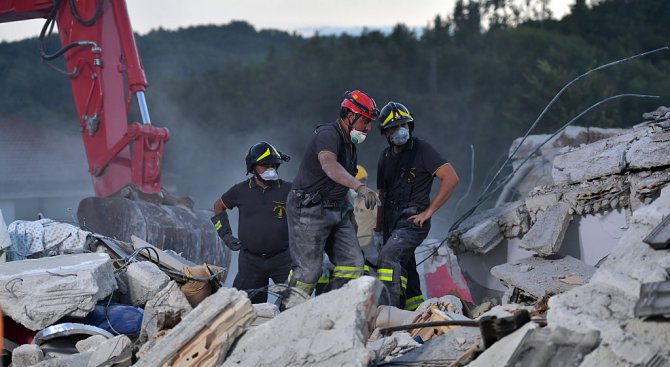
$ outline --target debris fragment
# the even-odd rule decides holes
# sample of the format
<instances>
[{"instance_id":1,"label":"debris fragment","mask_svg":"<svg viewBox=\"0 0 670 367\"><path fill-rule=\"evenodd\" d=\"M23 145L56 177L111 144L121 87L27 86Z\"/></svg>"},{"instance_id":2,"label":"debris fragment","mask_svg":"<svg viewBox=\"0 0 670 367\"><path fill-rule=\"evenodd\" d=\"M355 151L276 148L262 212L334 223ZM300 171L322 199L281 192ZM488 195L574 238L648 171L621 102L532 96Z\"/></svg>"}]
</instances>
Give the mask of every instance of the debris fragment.
<instances>
[{"instance_id":1,"label":"debris fragment","mask_svg":"<svg viewBox=\"0 0 670 367\"><path fill-rule=\"evenodd\" d=\"M567 229L572 217L569 213L570 206L562 201L547 208L545 212L537 216L537 220L523 238L520 247L534 252L542 256L549 256L558 254L562 244Z\"/></svg>"},{"instance_id":2,"label":"debris fragment","mask_svg":"<svg viewBox=\"0 0 670 367\"><path fill-rule=\"evenodd\" d=\"M640 288L640 296L634 310L635 317L642 317L657 316L670 317L670 279L662 282L644 283Z\"/></svg>"},{"instance_id":3,"label":"debris fragment","mask_svg":"<svg viewBox=\"0 0 670 367\"><path fill-rule=\"evenodd\" d=\"M116 285L109 256L101 253L90 253L54 256L47 258L0 263L0 296L0 305L5 314L28 328L36 331L53 324L64 316L85 317L94 307L97 302L111 294Z\"/></svg>"},{"instance_id":4,"label":"debris fragment","mask_svg":"<svg viewBox=\"0 0 670 367\"><path fill-rule=\"evenodd\" d=\"M121 278L126 284L129 292L121 299L122 303L142 307L162 289L163 289L171 279L153 263L149 261L138 261L128 265L126 272L121 273Z\"/></svg>"},{"instance_id":5,"label":"debris fragment","mask_svg":"<svg viewBox=\"0 0 670 367\"><path fill-rule=\"evenodd\" d=\"M185 365L217 366L222 363L230 347L238 336L246 329L253 320L255 316L250 300L246 296L244 292L229 288L222 288L202 302L154 344L140 359L134 366L139 367L150 367L168 365ZM261 354L267 353L268 339L256 345L255 352ZM257 330L270 323L267 323L250 330ZM277 335L282 332L276 331Z\"/></svg>"},{"instance_id":6,"label":"debris fragment","mask_svg":"<svg viewBox=\"0 0 670 367\"><path fill-rule=\"evenodd\" d=\"M647 235L642 241L648 244L653 248L656 249L668 249L670 246L670 215L667 215L660 224L655 227L648 236Z\"/></svg>"},{"instance_id":7,"label":"debris fragment","mask_svg":"<svg viewBox=\"0 0 670 367\"><path fill-rule=\"evenodd\" d=\"M12 352L12 367L26 367L31 366L40 362L44 359L44 355L41 349L37 345L33 344L26 344L16 347Z\"/></svg>"},{"instance_id":8,"label":"debris fragment","mask_svg":"<svg viewBox=\"0 0 670 367\"><path fill-rule=\"evenodd\" d=\"M271 366L275 367L303 365L358 366L367 366L374 358L374 353L365 348L365 344L372 330L372 325L377 314L377 304L383 285L375 278L365 276L351 281L341 288L318 296L283 312L272 320L250 330L238 341L237 345L223 366ZM326 328L323 323L329 319L331 327Z\"/></svg>"},{"instance_id":9,"label":"debris fragment","mask_svg":"<svg viewBox=\"0 0 670 367\"><path fill-rule=\"evenodd\" d=\"M174 281L170 281L167 285L150 300L148 301L144 310L140 340L145 341L156 336L162 330L172 328L183 320L184 318L192 309L188 301L177 285Z\"/></svg>"}]
</instances>

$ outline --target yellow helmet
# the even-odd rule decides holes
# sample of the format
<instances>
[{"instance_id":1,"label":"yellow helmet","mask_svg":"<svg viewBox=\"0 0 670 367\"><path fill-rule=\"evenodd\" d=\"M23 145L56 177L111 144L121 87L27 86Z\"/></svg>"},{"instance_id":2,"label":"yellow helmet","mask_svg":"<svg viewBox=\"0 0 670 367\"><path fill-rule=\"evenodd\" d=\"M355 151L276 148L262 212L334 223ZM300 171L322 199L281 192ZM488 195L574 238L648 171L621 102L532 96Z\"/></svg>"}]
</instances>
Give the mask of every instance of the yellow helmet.
<instances>
[{"instance_id":1,"label":"yellow helmet","mask_svg":"<svg viewBox=\"0 0 670 367\"><path fill-rule=\"evenodd\" d=\"M361 180L367 178L368 176L368 174L364 167L361 165L357 165L357 172L355 176L355 177L357 180Z\"/></svg>"}]
</instances>

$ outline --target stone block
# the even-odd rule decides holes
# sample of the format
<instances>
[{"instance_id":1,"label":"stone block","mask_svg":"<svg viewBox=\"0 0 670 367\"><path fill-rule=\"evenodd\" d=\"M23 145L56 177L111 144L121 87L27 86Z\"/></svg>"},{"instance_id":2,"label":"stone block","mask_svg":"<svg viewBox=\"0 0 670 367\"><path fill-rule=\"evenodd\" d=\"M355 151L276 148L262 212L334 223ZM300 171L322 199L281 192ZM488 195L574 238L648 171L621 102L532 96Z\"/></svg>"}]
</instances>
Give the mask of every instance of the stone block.
<instances>
[{"instance_id":1,"label":"stone block","mask_svg":"<svg viewBox=\"0 0 670 367\"><path fill-rule=\"evenodd\" d=\"M587 282L595 272L595 268L581 261L570 256L556 259L546 259L533 256L509 263L496 266L491 269L491 274L499 279L509 287L516 287L533 297L538 299L543 297L547 293L557 294L568 290ZM566 281L566 279L576 279L581 279L581 284L575 284L575 281Z\"/></svg>"},{"instance_id":2,"label":"stone block","mask_svg":"<svg viewBox=\"0 0 670 367\"><path fill-rule=\"evenodd\" d=\"M0 306L5 314L31 330L39 330L54 323L65 316L83 317L93 310L97 302L111 294L116 285L110 258L107 254L99 253L66 255L30 260L17 261L0 264L0 298Z\"/></svg>"},{"instance_id":3,"label":"stone block","mask_svg":"<svg viewBox=\"0 0 670 367\"><path fill-rule=\"evenodd\" d=\"M560 248L572 217L569 213L570 205L560 202L547 209L544 213L539 215L535 223L521 241L520 247L528 250L533 251L542 256L547 256L557 254Z\"/></svg>"},{"instance_id":4,"label":"stone block","mask_svg":"<svg viewBox=\"0 0 670 367\"><path fill-rule=\"evenodd\" d=\"M649 169L657 167L662 167L670 165L670 132L658 132L642 137L638 140L632 143L626 155L628 166L631 170Z\"/></svg>"},{"instance_id":5,"label":"stone block","mask_svg":"<svg viewBox=\"0 0 670 367\"><path fill-rule=\"evenodd\" d=\"M269 322L249 330L238 342L235 348L222 366L271 366L275 367L308 365L319 366L368 366L374 358L374 353L366 349L365 345L371 332L377 311L377 303L383 287L380 281L371 277L365 276L348 283L341 288L318 296L285 311Z\"/></svg>"},{"instance_id":6,"label":"stone block","mask_svg":"<svg viewBox=\"0 0 670 367\"><path fill-rule=\"evenodd\" d=\"M127 286L127 294L123 296L122 303L127 304L131 304L138 307L144 307L147 302L151 299L161 290L167 285L170 279L157 265L149 261L141 261L130 264L122 278Z\"/></svg>"},{"instance_id":7,"label":"stone block","mask_svg":"<svg viewBox=\"0 0 670 367\"><path fill-rule=\"evenodd\" d=\"M535 322L529 322L517 330L501 339L487 349L472 362L467 367L471 367L507 366L510 359L519 344L523 341L525 337L539 327Z\"/></svg>"},{"instance_id":8,"label":"stone block","mask_svg":"<svg viewBox=\"0 0 670 367\"><path fill-rule=\"evenodd\" d=\"M218 366L222 363L228 352L230 347L239 335L244 332L255 317L251 303L244 292L229 288L222 288L207 298L183 318L183 320L158 340L140 359L134 366L139 367L150 367L168 365L188 366L192 365L203 366ZM269 340L265 340L255 346L255 352L261 354L273 346ZM281 333L283 325L277 328L276 333ZM251 330L255 330L264 327L267 323Z\"/></svg>"},{"instance_id":9,"label":"stone block","mask_svg":"<svg viewBox=\"0 0 670 367\"><path fill-rule=\"evenodd\" d=\"M12 367L25 367L32 366L44 360L44 354L42 350L37 345L31 344L25 344L19 346L12 351Z\"/></svg>"},{"instance_id":10,"label":"stone block","mask_svg":"<svg viewBox=\"0 0 670 367\"><path fill-rule=\"evenodd\" d=\"M140 334L140 340L145 341L156 336L161 330L173 328L177 324L193 309L175 281L171 281L151 299L146 304L142 321L142 326Z\"/></svg>"},{"instance_id":11,"label":"stone block","mask_svg":"<svg viewBox=\"0 0 670 367\"><path fill-rule=\"evenodd\" d=\"M119 335L107 340L98 346L93 352L88 362L87 367L99 367L122 366L130 366L131 362L133 345L130 339L124 335Z\"/></svg>"}]
</instances>

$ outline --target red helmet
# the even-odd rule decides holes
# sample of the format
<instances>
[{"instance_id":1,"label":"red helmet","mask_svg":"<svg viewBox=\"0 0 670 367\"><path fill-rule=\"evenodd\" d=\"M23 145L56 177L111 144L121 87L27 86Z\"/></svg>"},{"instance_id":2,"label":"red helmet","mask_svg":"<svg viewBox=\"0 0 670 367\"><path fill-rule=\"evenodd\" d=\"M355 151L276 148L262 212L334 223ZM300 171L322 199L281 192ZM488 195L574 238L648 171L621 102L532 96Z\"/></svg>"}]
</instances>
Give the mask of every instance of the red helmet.
<instances>
[{"instance_id":1,"label":"red helmet","mask_svg":"<svg viewBox=\"0 0 670 367\"><path fill-rule=\"evenodd\" d=\"M358 90L344 92L345 93L340 107L347 108L357 114L359 114L371 120L376 120L379 115L379 111L374 100L366 94Z\"/></svg>"}]
</instances>

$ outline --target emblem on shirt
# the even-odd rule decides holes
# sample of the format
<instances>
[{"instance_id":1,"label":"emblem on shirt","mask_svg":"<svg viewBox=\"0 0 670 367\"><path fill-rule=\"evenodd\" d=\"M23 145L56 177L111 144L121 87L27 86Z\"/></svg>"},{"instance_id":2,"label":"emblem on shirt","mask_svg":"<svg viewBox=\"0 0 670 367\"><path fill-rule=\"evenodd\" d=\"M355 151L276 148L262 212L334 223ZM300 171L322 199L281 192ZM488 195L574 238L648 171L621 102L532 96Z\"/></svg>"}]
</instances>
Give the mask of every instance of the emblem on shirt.
<instances>
[{"instance_id":1,"label":"emblem on shirt","mask_svg":"<svg viewBox=\"0 0 670 367\"><path fill-rule=\"evenodd\" d=\"M285 217L285 212L286 210L285 203L276 201L273 201L274 205L273 210L274 215L279 219L281 219Z\"/></svg>"},{"instance_id":2,"label":"emblem on shirt","mask_svg":"<svg viewBox=\"0 0 670 367\"><path fill-rule=\"evenodd\" d=\"M413 167L409 169L409 172L403 169L402 168L401 173L400 175L402 179L406 179L408 183L412 183L412 182L416 176L416 169L417 168Z\"/></svg>"}]
</instances>

